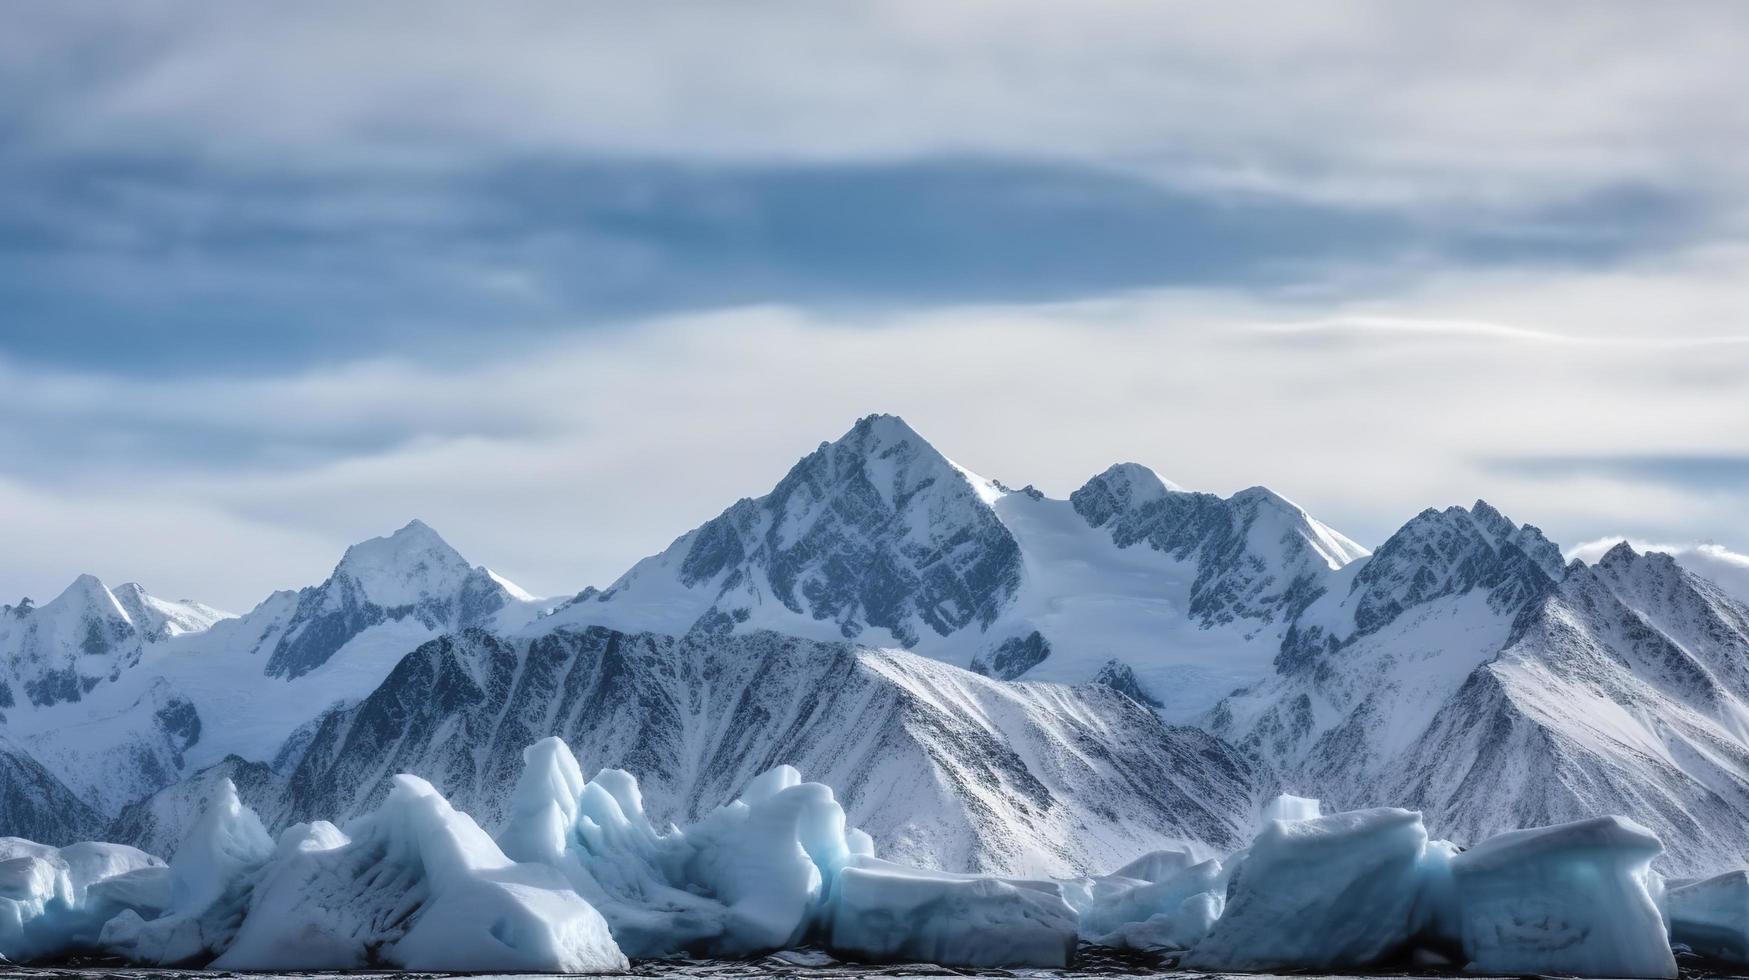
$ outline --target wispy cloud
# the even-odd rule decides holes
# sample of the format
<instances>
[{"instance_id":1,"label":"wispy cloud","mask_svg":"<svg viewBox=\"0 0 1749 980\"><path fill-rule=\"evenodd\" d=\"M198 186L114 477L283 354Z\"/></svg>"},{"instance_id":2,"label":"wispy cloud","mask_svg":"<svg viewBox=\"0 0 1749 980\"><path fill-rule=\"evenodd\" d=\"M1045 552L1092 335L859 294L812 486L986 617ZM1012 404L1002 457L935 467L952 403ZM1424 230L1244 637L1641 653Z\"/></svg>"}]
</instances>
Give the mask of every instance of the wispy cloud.
<instances>
[{"instance_id":1,"label":"wispy cloud","mask_svg":"<svg viewBox=\"0 0 1749 980\"><path fill-rule=\"evenodd\" d=\"M1716 336L1608 336L1565 333L1494 322L1365 315L1353 315L1286 323L1259 325L1256 329L1261 335L1291 340L1471 340L1495 342L1653 349L1683 349L1749 346L1749 334Z\"/></svg>"},{"instance_id":2,"label":"wispy cloud","mask_svg":"<svg viewBox=\"0 0 1749 980\"><path fill-rule=\"evenodd\" d=\"M346 543L422 516L471 554L538 592L559 593L602 582L739 497L769 488L798 456L870 410L900 412L962 464L1006 481L1065 494L1116 459L1140 459L1183 485L1225 492L1260 482L1275 487L1365 543L1376 543L1422 507L1483 498L1569 542L1621 529L1663 540L1699 539L1749 525L1749 503L1711 474L1628 467L1501 466L1500 459L1749 458L1749 430L1737 409L1749 395L1749 349L1721 348L1706 359L1721 372L1715 385L1691 382L1692 350L1556 345L1387 345L1327 351L1255 343L1256 324L1303 321L1309 303L1230 290L1180 290L1067 303L958 305L852 315L769 306L655 318L460 360L400 358L208 381L15 368L0 405L29 423L3 435L14 494L3 521L15 557L0 572L0 591L40 593L92 561L166 589L245 606L258 590L217 564L200 574L185 557L209 548L219 557L257 527L263 542L295 537L299 547L264 546L252 574L289 587L318 577ZM97 542L72 531L66 501L137 515L137 527ZM1392 302L1430 317L1429 300L1407 293ZM1549 327L1563 330L1591 313L1584 303Z\"/></svg>"},{"instance_id":3,"label":"wispy cloud","mask_svg":"<svg viewBox=\"0 0 1749 980\"><path fill-rule=\"evenodd\" d=\"M1640 553L1659 552L1671 555L1683 566L1695 574L1713 581L1739 602L1749 604L1749 554L1741 554L1714 543L1663 544L1634 539L1618 535L1585 542L1569 550L1566 557L1595 563L1609 550L1624 541Z\"/></svg>"}]
</instances>

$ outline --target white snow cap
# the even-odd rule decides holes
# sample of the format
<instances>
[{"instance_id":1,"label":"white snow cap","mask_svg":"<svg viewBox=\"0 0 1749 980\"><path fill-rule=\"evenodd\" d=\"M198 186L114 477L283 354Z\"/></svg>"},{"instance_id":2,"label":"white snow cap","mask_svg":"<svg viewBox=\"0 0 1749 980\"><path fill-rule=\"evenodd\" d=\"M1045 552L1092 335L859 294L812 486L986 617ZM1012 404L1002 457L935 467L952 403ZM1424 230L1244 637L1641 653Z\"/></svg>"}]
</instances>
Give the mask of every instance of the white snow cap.
<instances>
[{"instance_id":1,"label":"white snow cap","mask_svg":"<svg viewBox=\"0 0 1749 980\"><path fill-rule=\"evenodd\" d=\"M415 604L425 597L455 595L472 569L465 559L424 522L415 519L391 535L369 539L349 547L334 571L334 577L350 577L371 602L386 608Z\"/></svg>"}]
</instances>

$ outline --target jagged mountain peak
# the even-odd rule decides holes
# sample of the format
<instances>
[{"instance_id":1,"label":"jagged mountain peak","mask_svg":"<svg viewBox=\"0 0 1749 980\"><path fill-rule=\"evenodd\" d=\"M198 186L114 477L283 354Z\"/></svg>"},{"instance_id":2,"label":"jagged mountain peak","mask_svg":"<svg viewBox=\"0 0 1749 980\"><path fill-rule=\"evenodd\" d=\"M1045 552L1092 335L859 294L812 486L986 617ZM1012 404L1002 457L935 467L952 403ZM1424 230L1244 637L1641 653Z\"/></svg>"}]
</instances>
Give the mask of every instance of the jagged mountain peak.
<instances>
[{"instance_id":1,"label":"jagged mountain peak","mask_svg":"<svg viewBox=\"0 0 1749 980\"><path fill-rule=\"evenodd\" d=\"M897 415L873 414L860 418L838 441L822 442L816 451L800 460L774 492L781 493L787 483L800 479L817 488L866 481L890 507L902 507L911 495L932 485L950 496L959 492L961 480L985 504L1005 493L996 482L980 476L949 459Z\"/></svg>"},{"instance_id":2,"label":"jagged mountain peak","mask_svg":"<svg viewBox=\"0 0 1749 980\"><path fill-rule=\"evenodd\" d=\"M858 420L844 435L799 459L767 495L739 500L714 519L676 540L667 550L638 564L596 598L568 605L568 618L677 633L699 628L721 631L770 626L821 638L855 638L871 627L887 631L879 642L911 646L927 633L945 635L972 624L988 626L1021 578L1018 547L992 506L1010 492L949 460L896 415L869 415Z\"/></svg>"},{"instance_id":3,"label":"jagged mountain peak","mask_svg":"<svg viewBox=\"0 0 1749 980\"><path fill-rule=\"evenodd\" d=\"M1626 565L1638 559L1639 555L1629 542L1625 539L1618 542L1607 551L1598 561L1598 565L1606 567Z\"/></svg>"},{"instance_id":4,"label":"jagged mountain peak","mask_svg":"<svg viewBox=\"0 0 1749 980\"><path fill-rule=\"evenodd\" d=\"M429 629L455 629L482 623L509 604L527 600L527 594L482 566L472 566L430 526L416 519L389 535L365 540L348 548L329 579L319 586L301 590L288 622L270 627L279 634L266 667L267 675L295 678L322 665L354 637L381 623L413 619Z\"/></svg>"},{"instance_id":5,"label":"jagged mountain peak","mask_svg":"<svg viewBox=\"0 0 1749 980\"><path fill-rule=\"evenodd\" d=\"M1405 610L1443 596L1461 594L1476 588L1490 589L1491 604L1502 612L1517 608L1543 594L1566 576L1565 562L1558 548L1533 525L1516 525L1485 501L1479 500L1470 508L1426 509L1393 534L1360 569L1350 584L1354 632L1366 634L1393 620Z\"/></svg>"},{"instance_id":6,"label":"jagged mountain peak","mask_svg":"<svg viewBox=\"0 0 1749 980\"><path fill-rule=\"evenodd\" d=\"M1164 500L1169 494L1184 491L1181 487L1163 478L1147 466L1132 462L1121 462L1113 465L1090 479L1070 497L1089 523L1098 528L1118 514L1136 511Z\"/></svg>"}]
</instances>

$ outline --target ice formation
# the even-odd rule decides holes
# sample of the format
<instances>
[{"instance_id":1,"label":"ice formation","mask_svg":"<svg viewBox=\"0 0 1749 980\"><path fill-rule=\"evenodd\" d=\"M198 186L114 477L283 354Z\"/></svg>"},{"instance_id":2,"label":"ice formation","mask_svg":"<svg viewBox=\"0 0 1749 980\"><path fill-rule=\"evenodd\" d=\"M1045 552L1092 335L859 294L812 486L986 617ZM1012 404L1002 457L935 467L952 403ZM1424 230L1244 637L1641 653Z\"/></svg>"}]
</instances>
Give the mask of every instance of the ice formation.
<instances>
[{"instance_id":1,"label":"ice formation","mask_svg":"<svg viewBox=\"0 0 1749 980\"><path fill-rule=\"evenodd\" d=\"M921 958L958 965L1066 964L1073 951L1076 919L1053 885L921 871L876 860L868 836L846 825L843 811L828 786L803 781L793 766L778 766L753 781L737 800L716 809L688 829L656 830L645 814L636 782L628 773L606 769L585 783L574 756L561 740L549 738L530 747L499 843L512 858L554 866L606 917L623 949L636 958L672 954L739 956L796 946L812 934L841 954L880 959Z\"/></svg>"},{"instance_id":2,"label":"ice formation","mask_svg":"<svg viewBox=\"0 0 1749 980\"><path fill-rule=\"evenodd\" d=\"M643 957L683 952L734 957L781 948L797 943L818 913L826 882L851 854L842 811L826 786L802 782L795 769L783 765L756 779L737 800L715 810L691 830L658 832L645 814L636 780L620 770L605 770L586 783L571 750L559 739L548 737L524 751L525 766L498 842L512 858L553 866L605 916L628 955Z\"/></svg>"},{"instance_id":3,"label":"ice formation","mask_svg":"<svg viewBox=\"0 0 1749 980\"><path fill-rule=\"evenodd\" d=\"M1299 820L1276 819L1266 823L1231 877L1225 909L1208 936L1191 950L1185 965L1200 969L1260 971L1287 968L1327 969L1372 966L1404 948L1418 932L1423 864L1429 841L1419 812L1381 808Z\"/></svg>"},{"instance_id":4,"label":"ice formation","mask_svg":"<svg viewBox=\"0 0 1749 980\"><path fill-rule=\"evenodd\" d=\"M1321 802L1317 799L1285 794L1280 794L1264 807L1261 818L1265 822L1273 820L1301 820L1321 817Z\"/></svg>"},{"instance_id":5,"label":"ice formation","mask_svg":"<svg viewBox=\"0 0 1749 980\"><path fill-rule=\"evenodd\" d=\"M1671 938L1703 955L1742 962L1749 957L1749 870L1682 884L1668 891L1649 865L1662 851L1654 834L1624 818L1608 817L1498 835L1466 851L1429 837L1418 812L1385 808L1321 815L1318 801L1283 796L1265 807L1262 829L1248 848L1214 861L1187 850L1154 850L1101 877L1032 880L919 869L877 858L869 836L849 826L832 791L785 764L756 777L739 797L685 828L653 826L632 775L605 769L588 780L562 740L532 744L496 841L422 779L399 775L380 807L342 830L322 821L290 827L275 842L224 779L169 866L132 848L92 842L58 849L0 837L0 957L25 962L100 950L139 964L250 970L389 968L452 972L614 972L636 959L673 955L744 956L816 944L845 959L928 962L955 967L1067 967L1080 943L1183 953L1184 967L1213 971L1361 969L1440 958L1474 972L1675 978Z\"/></svg>"},{"instance_id":6,"label":"ice formation","mask_svg":"<svg viewBox=\"0 0 1749 980\"><path fill-rule=\"evenodd\" d=\"M1516 831L1494 836L1451 860L1464 953L1472 971L1492 973L1537 973L1587 976L1676 977L1677 969L1660 912L1654 901L1651 863L1663 850L1657 837L1640 825L1621 817L1602 817L1550 827Z\"/></svg>"},{"instance_id":7,"label":"ice formation","mask_svg":"<svg viewBox=\"0 0 1749 980\"><path fill-rule=\"evenodd\" d=\"M19 962L49 958L94 945L104 922L133 903L161 905L167 902L167 872L162 861L126 845L88 842L57 848L11 837L0 838L0 958ZM118 888L110 882L126 882Z\"/></svg>"},{"instance_id":8,"label":"ice formation","mask_svg":"<svg viewBox=\"0 0 1749 980\"><path fill-rule=\"evenodd\" d=\"M254 891L245 918L229 950L212 964L215 968L248 970L345 969L380 964L411 970L600 973L628 966L601 916L550 867L512 862L470 817L453 809L425 780L401 774L380 809L350 826L350 839L326 825L301 825L286 832Z\"/></svg>"},{"instance_id":9,"label":"ice formation","mask_svg":"<svg viewBox=\"0 0 1749 980\"><path fill-rule=\"evenodd\" d=\"M966 967L1032 966L1065 968L1072 961L1077 941L1077 918L1056 883L923 871L860 855L837 874L826 910L826 946L837 955L879 961L907 960Z\"/></svg>"},{"instance_id":10,"label":"ice formation","mask_svg":"<svg viewBox=\"0 0 1749 980\"><path fill-rule=\"evenodd\" d=\"M114 917L101 929L100 946L133 962L164 966L205 962L228 948L242 921L255 875L274 854L274 843L255 813L242 805L233 782L223 778L170 865L169 908L164 914L149 920L130 907Z\"/></svg>"},{"instance_id":11,"label":"ice formation","mask_svg":"<svg viewBox=\"0 0 1749 980\"><path fill-rule=\"evenodd\" d=\"M1749 871L1738 870L1672 888L1667 894L1665 900L1672 940L1686 946L1699 955L1741 964L1749 962Z\"/></svg>"},{"instance_id":12,"label":"ice formation","mask_svg":"<svg viewBox=\"0 0 1749 980\"><path fill-rule=\"evenodd\" d=\"M1209 930L1225 906L1225 881L1221 861L1198 861L1187 851L1164 850L1148 853L1107 876L1064 883L1065 896L1078 912L1081 938L1102 945L1146 950L1185 949L1199 941Z\"/></svg>"}]
</instances>

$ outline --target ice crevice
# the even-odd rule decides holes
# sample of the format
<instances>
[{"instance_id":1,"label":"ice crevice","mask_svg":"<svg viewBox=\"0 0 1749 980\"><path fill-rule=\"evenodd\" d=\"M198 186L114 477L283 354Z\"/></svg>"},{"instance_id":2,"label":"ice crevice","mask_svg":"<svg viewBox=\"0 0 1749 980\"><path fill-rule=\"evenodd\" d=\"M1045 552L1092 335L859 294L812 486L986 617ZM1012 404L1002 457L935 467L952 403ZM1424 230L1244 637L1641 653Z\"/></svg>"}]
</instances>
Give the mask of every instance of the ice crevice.
<instances>
[{"instance_id":1,"label":"ice crevice","mask_svg":"<svg viewBox=\"0 0 1749 980\"><path fill-rule=\"evenodd\" d=\"M685 828L652 824L633 775L608 768L587 779L566 743L550 737L529 746L503 824L493 836L418 776L399 775L379 808L342 828L320 821L292 826L274 838L222 780L170 864L120 844L87 843L58 848L0 837L0 957L25 964L96 952L141 965L253 970L392 968L423 971L622 972L633 958L754 956L810 944L842 959L968 967L1068 967L1084 943L1166 953L1187 968L1211 971L1348 970L1440 965L1485 973L1674 978L1677 949L1731 963L1749 963L1749 870L1691 882L1666 882L1650 867L1663 848L1656 835L1627 819L1610 816L1501 834L1466 849L1430 837L1419 813L1389 807L1323 815L1317 801L1284 796L1264 806L1251 846L1213 861L1172 849L1145 854L1104 876L1050 880L949 873L882 860L870 836L850 826L833 791L783 764Z\"/></svg>"}]
</instances>

